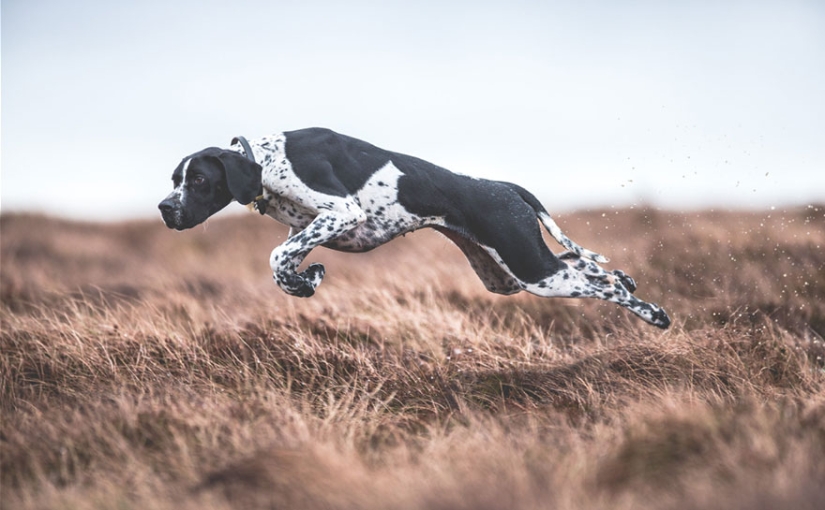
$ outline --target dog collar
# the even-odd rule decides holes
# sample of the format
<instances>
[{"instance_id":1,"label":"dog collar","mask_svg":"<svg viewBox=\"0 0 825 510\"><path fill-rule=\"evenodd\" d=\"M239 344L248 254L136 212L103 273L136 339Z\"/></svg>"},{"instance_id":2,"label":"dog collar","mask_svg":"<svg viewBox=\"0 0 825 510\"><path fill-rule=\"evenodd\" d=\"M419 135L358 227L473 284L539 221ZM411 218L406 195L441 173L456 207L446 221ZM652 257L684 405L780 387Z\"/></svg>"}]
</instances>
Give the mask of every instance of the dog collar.
<instances>
[{"instance_id":1,"label":"dog collar","mask_svg":"<svg viewBox=\"0 0 825 510\"><path fill-rule=\"evenodd\" d=\"M240 143L247 158L254 163L256 163L253 152L246 138L242 136L238 136L232 139L231 144ZM264 199L263 188L261 188L261 192L253 201L253 206L261 215L265 214L268 205L267 200Z\"/></svg>"}]
</instances>

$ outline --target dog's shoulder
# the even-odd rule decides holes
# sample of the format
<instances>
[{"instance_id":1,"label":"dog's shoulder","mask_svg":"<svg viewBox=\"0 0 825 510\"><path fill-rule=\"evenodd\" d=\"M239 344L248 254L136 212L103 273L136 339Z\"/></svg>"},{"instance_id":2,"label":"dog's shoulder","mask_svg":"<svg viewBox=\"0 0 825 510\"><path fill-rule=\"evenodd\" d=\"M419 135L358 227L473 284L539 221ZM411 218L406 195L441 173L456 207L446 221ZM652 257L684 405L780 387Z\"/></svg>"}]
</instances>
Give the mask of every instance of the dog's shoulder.
<instances>
[{"instance_id":1,"label":"dog's shoulder","mask_svg":"<svg viewBox=\"0 0 825 510\"><path fill-rule=\"evenodd\" d=\"M391 160L391 153L361 140L341 134L326 128L307 128L299 130L284 132L285 142L285 154L291 165L294 173L301 181L313 190L331 195L342 196L353 194L362 188L368 179Z\"/></svg>"}]
</instances>

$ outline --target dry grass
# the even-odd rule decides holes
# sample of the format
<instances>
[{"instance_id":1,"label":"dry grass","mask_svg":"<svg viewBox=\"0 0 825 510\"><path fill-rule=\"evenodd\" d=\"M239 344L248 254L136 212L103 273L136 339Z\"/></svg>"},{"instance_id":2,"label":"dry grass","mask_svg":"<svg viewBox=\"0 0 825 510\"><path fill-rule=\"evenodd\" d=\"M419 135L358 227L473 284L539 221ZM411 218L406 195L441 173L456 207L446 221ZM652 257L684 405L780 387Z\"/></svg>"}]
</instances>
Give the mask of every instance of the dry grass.
<instances>
[{"instance_id":1,"label":"dry grass","mask_svg":"<svg viewBox=\"0 0 825 510\"><path fill-rule=\"evenodd\" d=\"M266 257L285 234L275 223L252 215L223 218L184 234L171 233L158 222L94 225L30 216L2 216L0 379L0 486L4 508L315 508L336 509L819 508L825 496L825 206L755 213L667 213L651 210L607 210L560 217L561 227L583 245L611 256L615 265L637 278L640 297L665 305L676 322L666 333L646 325L615 305L585 301L496 296L486 292L456 248L433 232L415 233L368 254L350 255L319 249L309 259L326 263L329 275L314 298L306 300L285 296L271 281Z\"/></svg>"}]
</instances>

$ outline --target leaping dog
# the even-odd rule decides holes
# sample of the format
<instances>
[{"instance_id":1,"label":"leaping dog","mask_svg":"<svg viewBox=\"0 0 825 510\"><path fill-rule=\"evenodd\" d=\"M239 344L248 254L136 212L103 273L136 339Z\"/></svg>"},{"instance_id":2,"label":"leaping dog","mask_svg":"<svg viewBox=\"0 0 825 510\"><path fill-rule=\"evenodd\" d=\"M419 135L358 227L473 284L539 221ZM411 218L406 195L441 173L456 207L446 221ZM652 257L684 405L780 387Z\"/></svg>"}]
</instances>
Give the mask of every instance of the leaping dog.
<instances>
[{"instance_id":1,"label":"leaping dog","mask_svg":"<svg viewBox=\"0 0 825 510\"><path fill-rule=\"evenodd\" d=\"M509 295L523 290L542 297L588 297L610 301L624 307L655 326L667 329L671 320L661 307L635 298L636 282L619 269L609 272L598 265L608 259L580 246L566 237L537 199L519 185L456 174L422 159L386 150L327 129L313 128L281 133L250 141L238 136L227 149L207 148L184 158L172 174L174 189L158 206L167 227L182 230L194 227L235 200L242 204L253 204L257 210L290 227L288 239L270 253L270 264L275 282L287 293L301 297L312 296L326 273L320 263L310 264L303 272L296 271L311 250L318 246L349 252L365 252L406 233L425 227L437 229L461 249L489 292ZM539 221L566 250L555 256L545 244L538 225Z\"/></svg>"}]
</instances>

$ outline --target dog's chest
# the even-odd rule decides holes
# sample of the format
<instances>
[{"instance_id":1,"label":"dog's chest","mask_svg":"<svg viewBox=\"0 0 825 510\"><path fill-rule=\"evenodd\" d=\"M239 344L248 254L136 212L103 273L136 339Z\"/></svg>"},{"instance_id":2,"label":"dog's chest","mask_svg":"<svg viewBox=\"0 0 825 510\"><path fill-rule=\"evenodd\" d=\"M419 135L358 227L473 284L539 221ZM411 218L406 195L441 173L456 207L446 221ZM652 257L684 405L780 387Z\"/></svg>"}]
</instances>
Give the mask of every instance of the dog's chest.
<instances>
[{"instance_id":1,"label":"dog's chest","mask_svg":"<svg viewBox=\"0 0 825 510\"><path fill-rule=\"evenodd\" d=\"M260 146L263 151L260 158L263 169L262 174L262 183L267 204L266 214L276 220L295 229L300 230L306 227L317 215L319 210L326 204L325 195L312 190L303 183L293 171L285 151L285 136L281 133L263 139Z\"/></svg>"},{"instance_id":2,"label":"dog's chest","mask_svg":"<svg viewBox=\"0 0 825 510\"><path fill-rule=\"evenodd\" d=\"M281 196L265 192L265 196L268 200L266 214L277 221L298 230L305 228L318 214L316 210L296 203Z\"/></svg>"}]
</instances>

